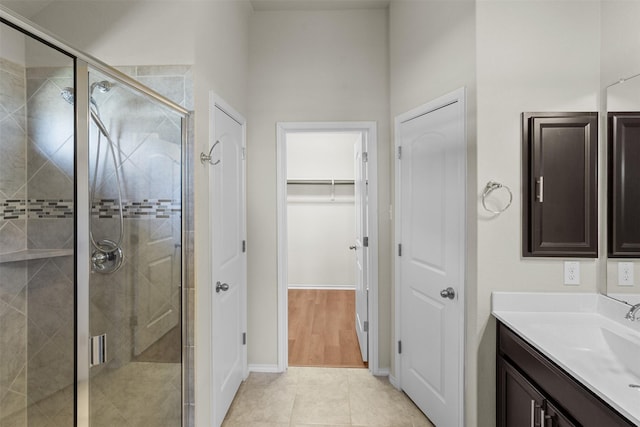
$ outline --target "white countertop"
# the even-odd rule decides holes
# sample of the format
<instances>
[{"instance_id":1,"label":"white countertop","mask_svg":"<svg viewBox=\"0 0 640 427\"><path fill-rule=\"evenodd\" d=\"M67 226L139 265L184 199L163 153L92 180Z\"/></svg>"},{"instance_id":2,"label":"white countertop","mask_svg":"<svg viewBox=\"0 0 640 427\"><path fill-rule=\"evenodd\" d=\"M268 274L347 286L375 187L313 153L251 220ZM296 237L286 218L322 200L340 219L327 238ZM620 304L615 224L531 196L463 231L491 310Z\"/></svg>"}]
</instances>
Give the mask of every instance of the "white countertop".
<instances>
[{"instance_id":1,"label":"white countertop","mask_svg":"<svg viewBox=\"0 0 640 427\"><path fill-rule=\"evenodd\" d=\"M493 292L492 297L492 314L573 377L631 421L640 426L640 388L630 388L630 384L640 385L640 321L632 322L624 318L630 306L598 294Z\"/></svg>"}]
</instances>

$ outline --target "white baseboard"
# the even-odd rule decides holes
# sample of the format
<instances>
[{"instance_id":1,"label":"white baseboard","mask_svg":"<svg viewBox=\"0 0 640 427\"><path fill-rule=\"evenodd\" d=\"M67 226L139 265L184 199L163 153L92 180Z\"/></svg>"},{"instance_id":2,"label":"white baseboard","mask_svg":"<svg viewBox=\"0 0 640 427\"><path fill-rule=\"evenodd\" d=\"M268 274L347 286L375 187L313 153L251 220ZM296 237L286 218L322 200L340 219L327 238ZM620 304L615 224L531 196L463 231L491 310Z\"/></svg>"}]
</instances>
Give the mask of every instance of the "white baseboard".
<instances>
[{"instance_id":1,"label":"white baseboard","mask_svg":"<svg viewBox=\"0 0 640 427\"><path fill-rule=\"evenodd\" d=\"M272 365L254 364L249 364L248 367L249 372L270 373L280 373L283 371L280 371L277 364Z\"/></svg>"},{"instance_id":2,"label":"white baseboard","mask_svg":"<svg viewBox=\"0 0 640 427\"><path fill-rule=\"evenodd\" d=\"M289 284L287 289L294 289L317 290L355 290L355 285L347 285L325 284Z\"/></svg>"},{"instance_id":3,"label":"white baseboard","mask_svg":"<svg viewBox=\"0 0 640 427\"><path fill-rule=\"evenodd\" d=\"M396 389L400 390L399 382L395 376L389 375L389 381Z\"/></svg>"},{"instance_id":4,"label":"white baseboard","mask_svg":"<svg viewBox=\"0 0 640 427\"><path fill-rule=\"evenodd\" d=\"M383 368L385 369L380 369L373 371L372 369L372 375L377 376L390 376L390 373L388 368Z\"/></svg>"}]
</instances>

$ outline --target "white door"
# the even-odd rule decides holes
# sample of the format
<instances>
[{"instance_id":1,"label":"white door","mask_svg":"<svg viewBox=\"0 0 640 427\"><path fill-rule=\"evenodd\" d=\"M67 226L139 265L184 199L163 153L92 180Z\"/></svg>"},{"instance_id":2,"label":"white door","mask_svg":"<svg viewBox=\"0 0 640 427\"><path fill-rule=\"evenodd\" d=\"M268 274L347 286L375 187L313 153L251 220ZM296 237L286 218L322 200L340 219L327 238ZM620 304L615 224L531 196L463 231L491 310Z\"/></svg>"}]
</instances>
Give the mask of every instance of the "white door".
<instances>
[{"instance_id":1,"label":"white door","mask_svg":"<svg viewBox=\"0 0 640 427\"><path fill-rule=\"evenodd\" d=\"M239 387L244 375L246 359L244 348L246 289L246 265L244 181L245 177L243 125L216 105L213 109L213 133L215 146L212 151L210 185L212 190L211 207L211 223L213 247L212 260L212 330L213 414L215 425L220 426Z\"/></svg>"},{"instance_id":2,"label":"white door","mask_svg":"<svg viewBox=\"0 0 640 427\"><path fill-rule=\"evenodd\" d=\"M355 201L355 224L356 238L354 247L355 251L356 264L355 319L355 325L360 349L363 361L368 361L368 296L369 290L367 274L368 268L368 248L365 244L365 239L367 236L368 221L367 214L367 170L365 158L365 142L362 135L354 145L355 173L354 181Z\"/></svg>"},{"instance_id":3,"label":"white door","mask_svg":"<svg viewBox=\"0 0 640 427\"><path fill-rule=\"evenodd\" d=\"M464 90L461 89L397 119L397 133L400 150L398 163L400 208L398 251L400 298L400 341L401 387L436 426L462 426L462 422L464 307L463 303L465 254L464 249L465 226L466 154L464 111Z\"/></svg>"}]
</instances>

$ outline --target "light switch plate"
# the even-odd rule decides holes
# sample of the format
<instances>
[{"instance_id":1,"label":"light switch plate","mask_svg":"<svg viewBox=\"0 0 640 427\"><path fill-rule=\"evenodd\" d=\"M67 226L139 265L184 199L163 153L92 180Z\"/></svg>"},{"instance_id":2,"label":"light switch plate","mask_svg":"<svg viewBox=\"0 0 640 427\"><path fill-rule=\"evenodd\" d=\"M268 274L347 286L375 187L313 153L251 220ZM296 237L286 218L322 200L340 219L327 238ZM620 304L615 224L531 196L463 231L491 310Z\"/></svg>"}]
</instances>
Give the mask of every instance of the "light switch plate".
<instances>
[{"instance_id":1,"label":"light switch plate","mask_svg":"<svg viewBox=\"0 0 640 427\"><path fill-rule=\"evenodd\" d=\"M633 262L618 262L618 286L634 286L634 267Z\"/></svg>"},{"instance_id":2,"label":"light switch plate","mask_svg":"<svg viewBox=\"0 0 640 427\"><path fill-rule=\"evenodd\" d=\"M564 261L564 285L580 285L580 266L579 262L573 261Z\"/></svg>"}]
</instances>

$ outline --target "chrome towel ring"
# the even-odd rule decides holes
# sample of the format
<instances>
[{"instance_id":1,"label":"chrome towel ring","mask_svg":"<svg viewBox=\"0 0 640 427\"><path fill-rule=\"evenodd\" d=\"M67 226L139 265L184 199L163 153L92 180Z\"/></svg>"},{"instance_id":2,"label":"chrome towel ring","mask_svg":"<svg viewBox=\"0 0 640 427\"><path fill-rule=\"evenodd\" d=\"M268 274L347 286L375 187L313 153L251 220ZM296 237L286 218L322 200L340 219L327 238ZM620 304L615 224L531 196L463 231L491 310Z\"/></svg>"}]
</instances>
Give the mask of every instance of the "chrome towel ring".
<instances>
[{"instance_id":1,"label":"chrome towel ring","mask_svg":"<svg viewBox=\"0 0 640 427\"><path fill-rule=\"evenodd\" d=\"M208 155L203 152L200 153L200 159L202 163L209 162L210 164L215 166L215 165L219 164L221 160L219 159L214 162L210 161L212 160L212 153L215 148L220 142L221 141L217 140L215 142L210 149Z\"/></svg>"},{"instance_id":2,"label":"chrome towel ring","mask_svg":"<svg viewBox=\"0 0 640 427\"><path fill-rule=\"evenodd\" d=\"M510 207L513 200L513 196L511 191L509 187L500 183L492 181L489 181L486 185L484 189L481 197L482 201L482 205L486 211L496 214L500 214ZM491 209L487 207L485 201L486 197L490 195L494 191L501 188L505 188L509 195L509 200L507 204L502 209L496 210Z\"/></svg>"}]
</instances>

